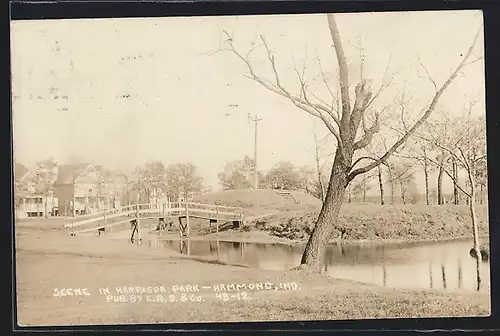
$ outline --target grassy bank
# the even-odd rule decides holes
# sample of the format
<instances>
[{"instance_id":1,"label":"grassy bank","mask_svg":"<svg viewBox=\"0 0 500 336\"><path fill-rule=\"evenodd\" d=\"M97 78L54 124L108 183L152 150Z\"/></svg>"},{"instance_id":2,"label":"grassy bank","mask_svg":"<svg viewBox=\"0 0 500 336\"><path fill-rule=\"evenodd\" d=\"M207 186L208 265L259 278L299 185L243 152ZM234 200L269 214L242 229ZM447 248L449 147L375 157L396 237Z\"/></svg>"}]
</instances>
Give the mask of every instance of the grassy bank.
<instances>
[{"instance_id":1,"label":"grassy bank","mask_svg":"<svg viewBox=\"0 0 500 336\"><path fill-rule=\"evenodd\" d=\"M428 241L470 237L472 233L472 228L467 206L432 206L410 205L384 206L369 204L358 204L354 205L346 204L342 209L337 221L333 223L334 231L331 237L331 241L339 242L382 241ZM282 212L270 217L253 222L245 229L249 231L256 230L267 232L272 236L283 238L294 241L303 241L307 239L314 226L319 212ZM480 205L478 209L479 231L481 235L488 235L489 229L488 225L487 208Z\"/></svg>"},{"instance_id":2,"label":"grassy bank","mask_svg":"<svg viewBox=\"0 0 500 336\"><path fill-rule=\"evenodd\" d=\"M472 237L472 228L469 213L467 206L455 206L451 205L441 206L401 205L391 205L383 206L371 204L345 204L336 222L332 223L334 231L329 241L333 243L369 243L406 242L452 240ZM244 228L235 228L231 225L221 225L219 232L218 239L228 239L247 242L280 243L294 244L306 242L314 226L319 211L288 210L290 211L277 211L271 216L248 222ZM478 206L478 212L479 234L484 237L489 235L488 215L486 206ZM192 234L199 239L209 239L207 222L199 221L192 221Z\"/></svg>"},{"instance_id":3,"label":"grassy bank","mask_svg":"<svg viewBox=\"0 0 500 336\"><path fill-rule=\"evenodd\" d=\"M448 293L440 291L415 291L397 290L335 279L320 275L313 275L300 271L266 271L219 264L214 260L189 258L168 250L152 249L131 244L125 241L93 237L70 237L60 229L59 224L32 222L16 224L16 254L18 321L20 325L65 325L220 321L301 320L330 319L361 319L383 317L429 317L486 315L490 312L489 293ZM175 294L176 302L148 302L145 294L139 302L107 302L107 295L99 295L98 288L109 287L112 294L117 286L163 286L166 290L162 297L172 294L172 285L199 285L200 291L192 293L194 302L182 302L180 293ZM201 286L212 286L216 284L247 285L247 300L217 297L213 289L201 289ZM298 286L298 290L251 290L249 284L266 283L278 284L295 282ZM90 295L58 297L52 295L55 288L70 288L87 288ZM158 296L152 295L153 300Z\"/></svg>"},{"instance_id":4,"label":"grassy bank","mask_svg":"<svg viewBox=\"0 0 500 336\"><path fill-rule=\"evenodd\" d=\"M342 207L338 219L330 224L334 227L334 232L330 238L331 242L353 243L364 242L371 242L432 241L471 237L472 229L468 205L459 205L427 206L423 204L409 205L383 205L368 203L345 203ZM249 221L244 229L235 229L230 226L222 226L221 230L233 237L240 237L244 240L252 240L252 236L269 241L287 242L289 243L306 241L313 228L321 208L321 202L312 196L296 191L290 192L291 197L284 198L278 194L276 190L229 190L200 196L196 201L244 207L245 215L250 218L264 214L273 214L264 218ZM476 206L479 225L479 232L481 236L489 235L487 205L478 205ZM206 224L194 222L192 232L198 236L202 236L208 234Z\"/></svg>"}]
</instances>

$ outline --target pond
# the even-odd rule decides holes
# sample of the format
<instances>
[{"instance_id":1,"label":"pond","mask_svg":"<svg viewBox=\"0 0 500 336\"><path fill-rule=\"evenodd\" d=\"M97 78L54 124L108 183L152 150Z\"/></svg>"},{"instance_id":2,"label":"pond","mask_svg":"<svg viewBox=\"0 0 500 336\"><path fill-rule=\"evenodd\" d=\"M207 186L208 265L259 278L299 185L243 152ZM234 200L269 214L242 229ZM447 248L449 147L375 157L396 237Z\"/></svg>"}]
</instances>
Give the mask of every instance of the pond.
<instances>
[{"instance_id":1,"label":"pond","mask_svg":"<svg viewBox=\"0 0 500 336\"><path fill-rule=\"evenodd\" d=\"M400 243L363 245L359 244L343 245L336 244L328 246L325 262L325 269L327 274L340 279L345 279L395 288L418 289L436 289L456 291L472 291L476 289L476 260L469 255L469 251L472 246L472 240L456 240L452 241L428 243ZM294 268L299 265L304 245L245 243L220 241L182 240L165 240L156 239L148 241L149 246L162 247L175 250L185 254L212 257L224 262L243 264L253 267L269 270L282 270ZM482 262L482 290L490 290L490 271L489 262Z\"/></svg>"}]
</instances>

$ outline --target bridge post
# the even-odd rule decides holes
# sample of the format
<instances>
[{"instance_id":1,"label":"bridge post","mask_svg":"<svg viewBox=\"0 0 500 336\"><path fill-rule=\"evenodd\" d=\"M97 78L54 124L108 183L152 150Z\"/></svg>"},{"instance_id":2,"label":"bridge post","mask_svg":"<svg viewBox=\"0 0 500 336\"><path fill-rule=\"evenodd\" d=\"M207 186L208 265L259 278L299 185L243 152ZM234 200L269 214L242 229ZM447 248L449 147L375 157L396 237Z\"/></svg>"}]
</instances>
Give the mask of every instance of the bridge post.
<instances>
[{"instance_id":1,"label":"bridge post","mask_svg":"<svg viewBox=\"0 0 500 336\"><path fill-rule=\"evenodd\" d=\"M216 209L216 219L215 217L216 223L216 235L218 235L219 231L219 207L217 204Z\"/></svg>"},{"instance_id":2,"label":"bridge post","mask_svg":"<svg viewBox=\"0 0 500 336\"><path fill-rule=\"evenodd\" d=\"M209 206L208 211L209 211L208 214L209 212L208 218L209 216L209 235L211 235L212 231L212 222L211 215L210 215L212 211L213 207L212 209L212 206Z\"/></svg>"},{"instance_id":3,"label":"bridge post","mask_svg":"<svg viewBox=\"0 0 500 336\"><path fill-rule=\"evenodd\" d=\"M239 225L240 228L244 226L243 219L243 210L244 209L240 208L239 221L240 224Z\"/></svg>"},{"instance_id":4,"label":"bridge post","mask_svg":"<svg viewBox=\"0 0 500 336\"><path fill-rule=\"evenodd\" d=\"M104 230L107 224L107 220L106 213L105 211L103 214L103 221L104 225L103 223L104 228ZM99 236L101 235L101 231L99 229Z\"/></svg>"},{"instance_id":5,"label":"bridge post","mask_svg":"<svg viewBox=\"0 0 500 336\"><path fill-rule=\"evenodd\" d=\"M185 202L186 221L186 236L189 237L190 233L190 222L189 213L188 204L189 203Z\"/></svg>"}]
</instances>

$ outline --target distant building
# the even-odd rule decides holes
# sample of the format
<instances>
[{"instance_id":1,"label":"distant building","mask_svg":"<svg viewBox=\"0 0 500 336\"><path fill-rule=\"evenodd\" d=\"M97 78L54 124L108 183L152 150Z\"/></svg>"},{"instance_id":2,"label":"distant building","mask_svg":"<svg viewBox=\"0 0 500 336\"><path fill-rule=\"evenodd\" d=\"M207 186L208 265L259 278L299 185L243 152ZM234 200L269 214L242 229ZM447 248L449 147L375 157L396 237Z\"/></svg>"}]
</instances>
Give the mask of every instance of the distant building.
<instances>
[{"instance_id":1,"label":"distant building","mask_svg":"<svg viewBox=\"0 0 500 336\"><path fill-rule=\"evenodd\" d=\"M101 166L84 163L80 164L60 165L57 178L54 184L54 189L58 199L58 205L59 211L62 215L69 216L73 214L78 215L120 207L123 199L123 195L126 185L126 176L120 173L110 171Z\"/></svg>"},{"instance_id":2,"label":"distant building","mask_svg":"<svg viewBox=\"0 0 500 336\"><path fill-rule=\"evenodd\" d=\"M37 190L37 185L40 172L38 167L30 169L26 168L24 165L16 163L14 169L14 176L15 190L14 194L15 214L16 218L41 217L57 215L57 199L51 190L41 191L43 190ZM57 165L47 170L45 176L47 176L46 186L50 186L54 181L50 179L50 176L56 176L57 172Z\"/></svg>"}]
</instances>

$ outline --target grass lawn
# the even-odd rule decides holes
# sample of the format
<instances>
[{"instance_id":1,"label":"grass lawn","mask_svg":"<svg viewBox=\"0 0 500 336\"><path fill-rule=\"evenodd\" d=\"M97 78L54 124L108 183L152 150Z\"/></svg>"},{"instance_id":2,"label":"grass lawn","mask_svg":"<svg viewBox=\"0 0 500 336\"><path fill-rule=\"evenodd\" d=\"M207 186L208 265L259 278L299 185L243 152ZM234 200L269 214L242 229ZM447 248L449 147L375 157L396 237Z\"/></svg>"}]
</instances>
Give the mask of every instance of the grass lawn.
<instances>
[{"instance_id":1,"label":"grass lawn","mask_svg":"<svg viewBox=\"0 0 500 336\"><path fill-rule=\"evenodd\" d=\"M419 291L397 290L330 278L326 276L309 274L303 271L266 271L231 265L223 265L213 260L183 256L173 251L147 248L129 243L125 240L78 236L72 237L60 229L62 221L43 220L18 222L16 228L17 316L19 325L28 326L161 323L166 322L208 322L340 319L362 319L384 317L428 317L489 315L490 309L489 293L448 293L441 291ZM128 295L129 302L107 302L107 295L100 295L98 288L109 287L111 301L121 299L115 287L156 287L166 290L159 297L155 294L133 294L137 302L131 302L132 296ZM247 285L245 301L241 290L239 301L235 292L228 292L229 298L225 302L223 296L217 297L213 288L216 284ZM90 295L57 297L53 296L54 288L87 288ZM173 286L198 285L199 291L187 293L188 302L182 302L181 293L174 293L175 302L169 301ZM297 290L275 290L279 283L293 283L299 285ZM253 284L268 282L274 284L271 290L251 288ZM157 298L162 298L165 302L152 302ZM212 288L202 289L204 285Z\"/></svg>"}]
</instances>

